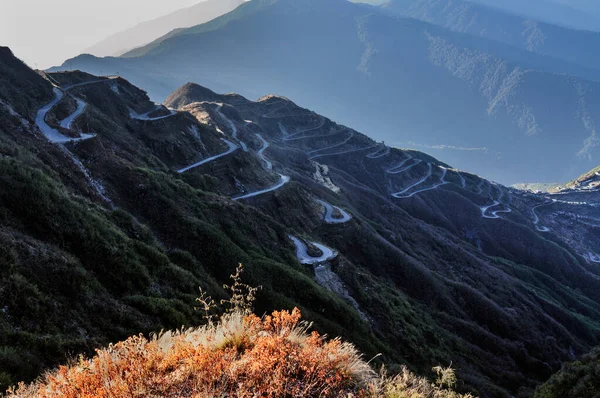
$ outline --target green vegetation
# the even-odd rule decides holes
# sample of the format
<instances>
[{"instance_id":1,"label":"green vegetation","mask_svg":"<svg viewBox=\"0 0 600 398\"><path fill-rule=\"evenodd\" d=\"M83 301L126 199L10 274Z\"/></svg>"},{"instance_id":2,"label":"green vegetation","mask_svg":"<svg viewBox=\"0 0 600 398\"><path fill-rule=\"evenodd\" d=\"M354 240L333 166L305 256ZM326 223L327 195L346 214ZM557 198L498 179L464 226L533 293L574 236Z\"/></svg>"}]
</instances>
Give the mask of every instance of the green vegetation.
<instances>
[{"instance_id":1,"label":"green vegetation","mask_svg":"<svg viewBox=\"0 0 600 398\"><path fill-rule=\"evenodd\" d=\"M570 363L564 365L560 372L551 377L551 379L537 389L535 394L535 398L561 398L566 397L589 398L595 398L600 396L600 349L597 349L577 361Z\"/></svg>"}]
</instances>

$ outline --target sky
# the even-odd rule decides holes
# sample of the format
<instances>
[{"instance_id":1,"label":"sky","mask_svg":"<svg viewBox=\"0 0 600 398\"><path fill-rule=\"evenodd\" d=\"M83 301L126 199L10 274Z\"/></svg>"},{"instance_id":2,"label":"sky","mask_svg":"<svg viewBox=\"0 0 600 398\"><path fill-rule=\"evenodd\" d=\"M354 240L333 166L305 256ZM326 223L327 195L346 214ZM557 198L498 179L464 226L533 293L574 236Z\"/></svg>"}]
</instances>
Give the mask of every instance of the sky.
<instances>
[{"instance_id":1,"label":"sky","mask_svg":"<svg viewBox=\"0 0 600 398\"><path fill-rule=\"evenodd\" d=\"M65 60L81 54L84 50L111 35L145 21L165 15L176 10L196 4L202 0L31 0L0 0L0 45L10 47L17 56L34 68L46 68L62 64Z\"/></svg>"}]
</instances>

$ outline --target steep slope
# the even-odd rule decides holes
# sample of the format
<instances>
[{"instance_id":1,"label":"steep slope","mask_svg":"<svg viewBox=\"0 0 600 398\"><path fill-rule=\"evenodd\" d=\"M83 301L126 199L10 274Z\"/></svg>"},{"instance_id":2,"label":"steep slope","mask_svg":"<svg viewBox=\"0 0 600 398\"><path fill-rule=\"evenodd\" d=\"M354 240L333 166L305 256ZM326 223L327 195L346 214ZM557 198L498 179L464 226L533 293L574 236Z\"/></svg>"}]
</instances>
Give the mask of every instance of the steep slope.
<instances>
[{"instance_id":1,"label":"steep slope","mask_svg":"<svg viewBox=\"0 0 600 398\"><path fill-rule=\"evenodd\" d=\"M400 146L426 148L439 158L460 168L475 171L491 179L508 183L528 181L550 182L566 180L591 168L597 162L595 122L600 111L599 83L576 76L598 77L598 71L489 40L455 32L415 20L390 16L372 7L339 0L314 1L310 0L254 0L239 7L233 12L202 25L176 32L137 51L128 59L80 57L68 62L76 67L94 73L110 71L120 73L161 100L178 87L193 79L222 92L234 91L255 98L266 92L276 92L298 100L342 122L372 133L375 138Z\"/></svg>"},{"instance_id":2,"label":"steep slope","mask_svg":"<svg viewBox=\"0 0 600 398\"><path fill-rule=\"evenodd\" d=\"M138 47L145 45L170 32L176 29L185 28L204 23L227 13L233 10L244 2L244 0L204 0L193 6L185 8L159 18L141 23L133 27L113 35L87 49L86 53L92 54L98 56L119 56Z\"/></svg>"},{"instance_id":3,"label":"steep slope","mask_svg":"<svg viewBox=\"0 0 600 398\"><path fill-rule=\"evenodd\" d=\"M597 68L600 63L600 57L590 48L597 48L600 44L600 33L596 32L569 29L508 13L498 9L468 1L438 0L392 0L383 6L385 10L394 14L418 19L444 27L454 31L462 32L495 40L529 51L562 59L566 61L587 66L591 68Z\"/></svg>"},{"instance_id":4,"label":"steep slope","mask_svg":"<svg viewBox=\"0 0 600 398\"><path fill-rule=\"evenodd\" d=\"M48 74L45 82L6 52L2 64L21 67L25 82L6 81L2 92L18 93L26 105L19 117L0 105L0 163L3 188L0 192L0 281L2 302L0 352L3 386L22 379L31 380L47 367L131 335L197 324L199 314L193 311L198 285L218 299L226 294L219 288L241 261L247 267L248 283L263 286L257 300L257 313L298 306L318 330L355 342L369 357L382 353L376 361L393 368L404 363L426 375L433 365L453 363L466 388L482 396L528 395L565 362L599 344L600 272L589 252L599 245L595 223L572 220L569 228L563 227L565 214L576 206L597 217L599 199L592 195L582 204L517 191L450 167L423 153L392 148L281 97L270 95L253 102L239 95L222 95L190 83L171 95L166 107L151 103L145 93L121 78L100 78L79 72ZM51 143L45 125L68 138L62 143ZM60 127L68 117L75 121L67 128ZM81 130L93 136L80 141ZM21 93L14 87L34 85Z\"/></svg>"}]
</instances>

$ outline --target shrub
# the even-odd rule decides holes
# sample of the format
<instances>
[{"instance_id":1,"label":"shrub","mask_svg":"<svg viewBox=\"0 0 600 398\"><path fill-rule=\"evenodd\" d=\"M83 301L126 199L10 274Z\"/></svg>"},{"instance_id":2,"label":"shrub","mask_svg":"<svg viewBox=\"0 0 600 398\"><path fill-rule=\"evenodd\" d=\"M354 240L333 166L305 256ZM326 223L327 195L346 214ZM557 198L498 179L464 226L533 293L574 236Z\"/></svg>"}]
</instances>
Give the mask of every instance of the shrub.
<instances>
[{"instance_id":1,"label":"shrub","mask_svg":"<svg viewBox=\"0 0 600 398\"><path fill-rule=\"evenodd\" d=\"M42 398L75 397L81 398L162 397L176 398L191 397L316 397L467 398L444 388L453 386L456 380L453 371L448 368L434 368L438 375L436 385L415 376L405 368L400 375L389 378L384 374L378 377L352 344L337 339L327 340L316 332L308 333L310 324L302 322L300 310L278 311L261 318L250 313L257 290L242 283L240 277L242 270L241 264L232 278L233 285L224 287L231 292L232 299L222 302L229 309L213 323L210 310L216 305L213 300L203 294L198 300L210 323L202 327L165 333L148 339L142 336L136 336L102 350L92 359L80 358L69 366L63 366L30 385L21 384L15 389L8 390L8 397L17 398L38 397Z\"/></svg>"}]
</instances>

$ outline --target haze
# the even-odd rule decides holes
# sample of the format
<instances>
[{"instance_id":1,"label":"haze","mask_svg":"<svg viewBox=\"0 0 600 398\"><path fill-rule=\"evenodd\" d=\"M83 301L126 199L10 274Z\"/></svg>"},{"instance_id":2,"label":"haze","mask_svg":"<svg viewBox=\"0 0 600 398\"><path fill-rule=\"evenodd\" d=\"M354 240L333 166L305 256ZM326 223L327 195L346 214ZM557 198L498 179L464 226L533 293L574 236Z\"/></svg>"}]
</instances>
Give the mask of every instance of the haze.
<instances>
[{"instance_id":1,"label":"haze","mask_svg":"<svg viewBox=\"0 0 600 398\"><path fill-rule=\"evenodd\" d=\"M92 45L112 34L130 27L144 21L156 18L181 8L197 4L200 0L171 0L167 2L155 0L104 0L100 1L90 0L85 1L77 0L1 0L0 5L0 45L11 47L16 55L32 67L45 68L61 64L64 60L79 54Z\"/></svg>"}]
</instances>

